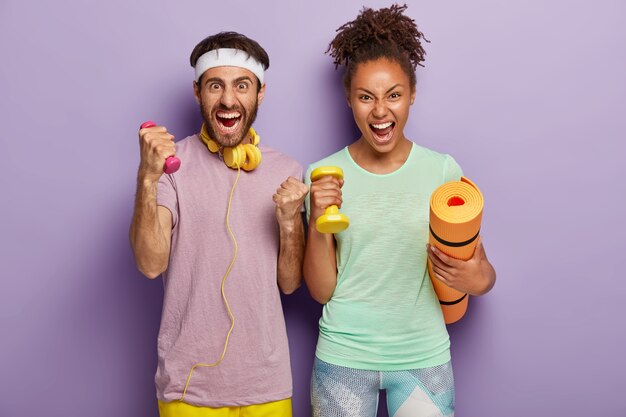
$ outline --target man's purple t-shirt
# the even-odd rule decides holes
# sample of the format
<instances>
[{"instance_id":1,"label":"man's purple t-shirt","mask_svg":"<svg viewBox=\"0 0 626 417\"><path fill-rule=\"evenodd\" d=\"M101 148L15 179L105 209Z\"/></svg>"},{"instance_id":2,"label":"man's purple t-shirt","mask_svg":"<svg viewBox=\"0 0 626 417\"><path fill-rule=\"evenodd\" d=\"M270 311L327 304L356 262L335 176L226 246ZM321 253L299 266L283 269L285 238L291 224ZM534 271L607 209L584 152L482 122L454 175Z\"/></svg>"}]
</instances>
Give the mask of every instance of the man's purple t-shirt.
<instances>
[{"instance_id":1,"label":"man's purple t-shirt","mask_svg":"<svg viewBox=\"0 0 626 417\"><path fill-rule=\"evenodd\" d=\"M158 400L168 402L180 399L193 364L214 363L220 358L231 322L221 294L221 281L233 258L235 246L225 226L228 199L238 171L229 168L194 135L177 142L177 155L181 160L181 168L175 174L162 176L158 188L157 204L168 208L172 214L173 225L169 266L164 274L164 302L158 341L158 367L155 378ZM302 167L293 159L272 149L261 147L262 163L254 171L246 172L242 170L231 202L229 223L237 243L237 257L225 283L225 294L236 322L223 360L217 367L197 367L193 373L184 401L193 405L212 407L257 404L284 399L292 396L292 384L287 337L277 281L277 266L279 239L273 196L280 184L290 176L302 179Z\"/></svg>"}]
</instances>

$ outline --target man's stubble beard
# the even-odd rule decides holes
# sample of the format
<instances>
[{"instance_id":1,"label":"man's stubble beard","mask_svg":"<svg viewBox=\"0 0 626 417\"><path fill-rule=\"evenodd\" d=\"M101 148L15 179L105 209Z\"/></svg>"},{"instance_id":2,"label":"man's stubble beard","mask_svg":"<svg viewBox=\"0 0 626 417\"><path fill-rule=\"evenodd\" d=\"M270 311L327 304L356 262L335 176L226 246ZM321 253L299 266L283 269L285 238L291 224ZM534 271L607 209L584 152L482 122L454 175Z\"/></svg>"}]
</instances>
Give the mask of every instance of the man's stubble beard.
<instances>
[{"instance_id":1,"label":"man's stubble beard","mask_svg":"<svg viewBox=\"0 0 626 417\"><path fill-rule=\"evenodd\" d=\"M223 111L239 111L242 115L240 123L246 122L241 130L240 137L235 140L227 140L223 135L219 135L214 127L213 128L211 113L208 113L206 108L202 102L200 106L201 115L205 123L207 132L210 138L216 142L221 146L230 147L238 146L247 136L250 129L256 118L258 110L258 100L257 98L249 114L247 109L237 106L238 107L229 108L219 105L215 112L222 110Z\"/></svg>"}]
</instances>

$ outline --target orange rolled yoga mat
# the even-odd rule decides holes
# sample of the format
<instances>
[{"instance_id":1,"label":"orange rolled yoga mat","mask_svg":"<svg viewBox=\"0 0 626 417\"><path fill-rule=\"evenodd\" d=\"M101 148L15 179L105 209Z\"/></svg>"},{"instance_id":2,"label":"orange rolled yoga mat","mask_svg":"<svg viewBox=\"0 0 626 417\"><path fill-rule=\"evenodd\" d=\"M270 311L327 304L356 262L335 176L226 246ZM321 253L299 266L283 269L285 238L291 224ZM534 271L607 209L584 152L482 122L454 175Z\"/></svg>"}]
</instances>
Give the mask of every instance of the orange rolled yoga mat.
<instances>
[{"instance_id":1,"label":"orange rolled yoga mat","mask_svg":"<svg viewBox=\"0 0 626 417\"><path fill-rule=\"evenodd\" d=\"M462 260L468 260L473 256L480 230L484 203L482 194L475 184L463 176L460 181L456 181L445 183L433 192L430 203L430 226L429 243L450 257ZM429 259L428 269L434 288L440 302L446 324L451 324L462 318L466 311L468 303L468 295L451 288L435 277Z\"/></svg>"}]
</instances>

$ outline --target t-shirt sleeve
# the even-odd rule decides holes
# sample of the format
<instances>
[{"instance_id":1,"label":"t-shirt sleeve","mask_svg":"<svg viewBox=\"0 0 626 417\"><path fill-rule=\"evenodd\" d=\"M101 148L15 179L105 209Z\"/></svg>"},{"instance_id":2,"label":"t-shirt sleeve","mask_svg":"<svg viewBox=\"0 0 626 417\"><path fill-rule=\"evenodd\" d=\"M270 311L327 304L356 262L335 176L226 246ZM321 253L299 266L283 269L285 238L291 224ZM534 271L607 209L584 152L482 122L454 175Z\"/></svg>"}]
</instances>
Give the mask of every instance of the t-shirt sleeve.
<instances>
[{"instance_id":1,"label":"t-shirt sleeve","mask_svg":"<svg viewBox=\"0 0 626 417\"><path fill-rule=\"evenodd\" d=\"M444 183L452 181L459 181L462 176L463 176L463 172L460 166L452 156L446 154L446 158L444 164Z\"/></svg>"},{"instance_id":2,"label":"t-shirt sleeve","mask_svg":"<svg viewBox=\"0 0 626 417\"><path fill-rule=\"evenodd\" d=\"M171 212L172 218L172 228L176 227L178 220L178 205L176 185L172 175L165 174L160 177L157 188L157 205L165 207Z\"/></svg>"}]
</instances>

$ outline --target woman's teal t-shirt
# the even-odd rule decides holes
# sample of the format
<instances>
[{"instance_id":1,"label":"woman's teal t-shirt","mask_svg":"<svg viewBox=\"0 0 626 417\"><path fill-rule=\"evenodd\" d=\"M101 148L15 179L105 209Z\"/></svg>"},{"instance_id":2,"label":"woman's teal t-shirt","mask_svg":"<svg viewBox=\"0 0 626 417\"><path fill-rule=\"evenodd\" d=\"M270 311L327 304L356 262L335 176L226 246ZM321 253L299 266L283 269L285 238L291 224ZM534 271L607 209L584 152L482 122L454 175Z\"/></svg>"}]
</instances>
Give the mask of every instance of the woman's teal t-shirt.
<instances>
[{"instance_id":1,"label":"woman's teal t-shirt","mask_svg":"<svg viewBox=\"0 0 626 417\"><path fill-rule=\"evenodd\" d=\"M349 217L350 225L345 231L335 234L338 275L336 288L329 302L325 304L319 324L320 330L316 354L319 359L337 365L360 369L388 371L424 368L440 365L450 360L450 342L439 304L428 275L426 245L428 241L429 203L432 192L443 183L460 179L463 171L452 157L414 144L404 165L392 173L381 175L370 173L356 164L346 148L310 166L305 179L310 186L310 172L318 166L340 166L344 171L343 202L340 212ZM307 196L306 207L309 216L310 206Z\"/></svg>"}]
</instances>

